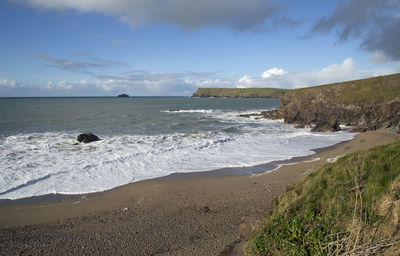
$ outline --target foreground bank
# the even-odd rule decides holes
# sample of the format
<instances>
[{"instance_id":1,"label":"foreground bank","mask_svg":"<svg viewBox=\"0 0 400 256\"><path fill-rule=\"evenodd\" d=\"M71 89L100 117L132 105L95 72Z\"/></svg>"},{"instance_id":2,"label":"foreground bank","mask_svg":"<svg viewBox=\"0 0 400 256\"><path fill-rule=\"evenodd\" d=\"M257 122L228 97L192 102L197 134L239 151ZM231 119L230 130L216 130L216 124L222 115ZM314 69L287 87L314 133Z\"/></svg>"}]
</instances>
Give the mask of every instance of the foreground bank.
<instances>
[{"instance_id":1,"label":"foreground bank","mask_svg":"<svg viewBox=\"0 0 400 256\"><path fill-rule=\"evenodd\" d=\"M240 252L241 243L256 229L258 223L262 223L266 212L272 209L272 200L286 191L288 186L306 174L317 169L338 156L394 141L399 136L387 129L357 135L352 141L343 142L311 156L296 164L283 166L278 170L264 175L233 177L201 177L149 180L128 185L106 192L67 199L61 198L51 201L6 205L0 206L0 250L5 254L37 255L42 254L100 254L173 255L217 255L222 251Z\"/></svg>"},{"instance_id":2,"label":"foreground bank","mask_svg":"<svg viewBox=\"0 0 400 256\"><path fill-rule=\"evenodd\" d=\"M390 144L356 152L340 158L334 163L327 164L317 171L312 173L292 186L289 191L276 200L274 210L269 213L265 226L248 244L247 255L392 255L400 255L400 224L399 220L400 204L400 139Z\"/></svg>"}]
</instances>

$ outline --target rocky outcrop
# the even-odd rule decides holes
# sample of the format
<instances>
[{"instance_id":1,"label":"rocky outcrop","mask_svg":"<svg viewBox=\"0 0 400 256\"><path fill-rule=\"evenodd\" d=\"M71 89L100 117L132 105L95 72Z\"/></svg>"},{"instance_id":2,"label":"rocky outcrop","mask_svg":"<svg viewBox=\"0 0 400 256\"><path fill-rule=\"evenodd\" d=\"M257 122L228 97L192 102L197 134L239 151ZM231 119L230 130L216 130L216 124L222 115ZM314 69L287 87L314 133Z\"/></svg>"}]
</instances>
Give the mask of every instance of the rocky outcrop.
<instances>
[{"instance_id":1,"label":"rocky outcrop","mask_svg":"<svg viewBox=\"0 0 400 256\"><path fill-rule=\"evenodd\" d=\"M356 127L355 131L363 131L387 127L399 127L400 117L400 74L392 75L327 85L298 89L287 92L281 99L281 106L280 110L286 123L291 123L303 125L315 125L314 130L322 131L337 130L340 124L352 126Z\"/></svg>"},{"instance_id":2,"label":"rocky outcrop","mask_svg":"<svg viewBox=\"0 0 400 256\"><path fill-rule=\"evenodd\" d=\"M311 131L314 132L324 132L328 131L335 132L340 130L340 126L338 121L336 121L332 123L330 122L320 122L315 125L312 129Z\"/></svg>"},{"instance_id":3,"label":"rocky outcrop","mask_svg":"<svg viewBox=\"0 0 400 256\"><path fill-rule=\"evenodd\" d=\"M282 114L280 110L272 110L268 111L263 111L261 112L262 116L266 119L270 119L274 120L279 119L283 119L283 118Z\"/></svg>"},{"instance_id":4,"label":"rocky outcrop","mask_svg":"<svg viewBox=\"0 0 400 256\"><path fill-rule=\"evenodd\" d=\"M261 113L257 113L241 114L237 116L242 117L247 117L247 118L251 117L255 117L255 119L269 119L274 120L279 119L283 119L283 117L280 110L272 110L268 111L262 111Z\"/></svg>"},{"instance_id":5,"label":"rocky outcrop","mask_svg":"<svg viewBox=\"0 0 400 256\"><path fill-rule=\"evenodd\" d=\"M99 137L91 133L86 133L78 135L77 139L79 142L88 143L95 141L101 140L99 138Z\"/></svg>"},{"instance_id":6,"label":"rocky outcrop","mask_svg":"<svg viewBox=\"0 0 400 256\"><path fill-rule=\"evenodd\" d=\"M240 117L247 117L245 118L254 117L258 117L258 118L262 117L262 113L251 113L249 114L241 114L237 116Z\"/></svg>"}]
</instances>

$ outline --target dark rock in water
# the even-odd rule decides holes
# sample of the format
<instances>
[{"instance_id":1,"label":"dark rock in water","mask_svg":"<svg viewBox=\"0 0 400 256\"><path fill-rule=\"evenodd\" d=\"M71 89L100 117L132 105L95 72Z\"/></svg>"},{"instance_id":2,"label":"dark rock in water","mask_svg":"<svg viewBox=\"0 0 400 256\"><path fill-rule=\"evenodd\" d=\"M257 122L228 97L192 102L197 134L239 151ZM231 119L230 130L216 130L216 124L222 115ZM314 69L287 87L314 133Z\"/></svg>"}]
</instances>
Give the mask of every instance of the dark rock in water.
<instances>
[{"instance_id":1,"label":"dark rock in water","mask_svg":"<svg viewBox=\"0 0 400 256\"><path fill-rule=\"evenodd\" d=\"M338 121L336 120L332 127L331 131L336 132L336 131L340 131L340 125Z\"/></svg>"},{"instance_id":2,"label":"dark rock in water","mask_svg":"<svg viewBox=\"0 0 400 256\"><path fill-rule=\"evenodd\" d=\"M101 140L99 138L99 137L91 133L86 133L78 135L77 139L79 142L88 143L95 141Z\"/></svg>"},{"instance_id":3,"label":"dark rock in water","mask_svg":"<svg viewBox=\"0 0 400 256\"><path fill-rule=\"evenodd\" d=\"M282 116L280 111L278 110L272 110L270 111L262 111L261 113L257 113L241 114L237 116L240 117L247 117L245 118L253 117L257 117L255 118L256 120L261 119L273 119L271 120L278 119L282 119Z\"/></svg>"},{"instance_id":4,"label":"dark rock in water","mask_svg":"<svg viewBox=\"0 0 400 256\"><path fill-rule=\"evenodd\" d=\"M328 131L335 132L340 130L340 127L338 121L333 122L335 123L327 122L323 122L317 123L315 127L310 131L314 132L326 132Z\"/></svg>"},{"instance_id":5,"label":"dark rock in water","mask_svg":"<svg viewBox=\"0 0 400 256\"><path fill-rule=\"evenodd\" d=\"M299 124L295 125L295 128L305 128L306 127L305 124Z\"/></svg>"},{"instance_id":6,"label":"dark rock in water","mask_svg":"<svg viewBox=\"0 0 400 256\"><path fill-rule=\"evenodd\" d=\"M265 111L261 112L262 116L267 119L271 119L274 120L279 119L283 119L283 118L282 114L280 110L273 110L269 111Z\"/></svg>"},{"instance_id":7,"label":"dark rock in water","mask_svg":"<svg viewBox=\"0 0 400 256\"><path fill-rule=\"evenodd\" d=\"M181 110L178 109L169 109L168 112L177 112Z\"/></svg>"},{"instance_id":8,"label":"dark rock in water","mask_svg":"<svg viewBox=\"0 0 400 256\"><path fill-rule=\"evenodd\" d=\"M237 116L240 117L247 117L248 118L252 116L262 116L262 114L260 113L252 113L248 114L241 114Z\"/></svg>"},{"instance_id":9,"label":"dark rock in water","mask_svg":"<svg viewBox=\"0 0 400 256\"><path fill-rule=\"evenodd\" d=\"M129 95L125 94L121 94L117 96L120 97L126 97L124 98L131 97Z\"/></svg>"}]
</instances>

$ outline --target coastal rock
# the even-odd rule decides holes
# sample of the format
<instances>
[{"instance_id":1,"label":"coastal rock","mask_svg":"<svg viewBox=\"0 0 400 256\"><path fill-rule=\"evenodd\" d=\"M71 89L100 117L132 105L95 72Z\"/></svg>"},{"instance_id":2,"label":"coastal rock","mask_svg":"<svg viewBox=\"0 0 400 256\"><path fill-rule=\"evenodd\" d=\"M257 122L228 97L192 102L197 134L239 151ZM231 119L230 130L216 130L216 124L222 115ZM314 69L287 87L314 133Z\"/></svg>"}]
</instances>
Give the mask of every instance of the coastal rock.
<instances>
[{"instance_id":1,"label":"coastal rock","mask_svg":"<svg viewBox=\"0 0 400 256\"><path fill-rule=\"evenodd\" d=\"M304 124L299 124L295 125L295 128L304 128L307 126Z\"/></svg>"},{"instance_id":2,"label":"coastal rock","mask_svg":"<svg viewBox=\"0 0 400 256\"><path fill-rule=\"evenodd\" d=\"M282 114L280 110L273 110L269 111L265 111L261 112L262 116L267 119L271 119L274 120L279 119L283 119L283 118Z\"/></svg>"},{"instance_id":3,"label":"coastal rock","mask_svg":"<svg viewBox=\"0 0 400 256\"><path fill-rule=\"evenodd\" d=\"M237 117L247 117L248 118L252 116L257 116L258 117L263 115L260 113L251 113L249 114L241 114Z\"/></svg>"},{"instance_id":4,"label":"coastal rock","mask_svg":"<svg viewBox=\"0 0 400 256\"><path fill-rule=\"evenodd\" d=\"M323 122L317 123L315 127L310 131L314 132L325 132L329 131L331 132L335 132L340 130L340 127L338 121L333 122L335 123L325 122Z\"/></svg>"},{"instance_id":5,"label":"coastal rock","mask_svg":"<svg viewBox=\"0 0 400 256\"><path fill-rule=\"evenodd\" d=\"M77 139L79 142L88 143L95 141L101 140L99 138L99 137L91 133L85 133L78 135Z\"/></svg>"},{"instance_id":6,"label":"coastal rock","mask_svg":"<svg viewBox=\"0 0 400 256\"><path fill-rule=\"evenodd\" d=\"M315 130L337 130L339 124L357 127L353 131L364 131L377 129L385 127L399 127L400 119L400 74L391 75L360 80L305 88L288 91L281 98L281 105L280 110L286 123L290 123L304 125L312 124L316 125ZM337 127L330 127L331 124L335 124L337 120Z\"/></svg>"}]
</instances>

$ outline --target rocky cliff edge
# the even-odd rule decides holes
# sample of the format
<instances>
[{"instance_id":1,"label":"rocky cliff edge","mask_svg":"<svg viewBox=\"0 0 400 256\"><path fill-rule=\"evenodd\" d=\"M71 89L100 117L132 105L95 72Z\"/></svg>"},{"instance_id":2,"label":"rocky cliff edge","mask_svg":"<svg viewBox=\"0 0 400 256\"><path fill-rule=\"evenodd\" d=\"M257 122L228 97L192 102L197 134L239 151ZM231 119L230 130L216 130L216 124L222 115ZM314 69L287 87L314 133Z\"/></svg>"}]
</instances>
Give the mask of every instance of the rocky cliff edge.
<instances>
[{"instance_id":1,"label":"rocky cliff edge","mask_svg":"<svg viewBox=\"0 0 400 256\"><path fill-rule=\"evenodd\" d=\"M281 104L280 111L286 123L292 123L302 125L306 125L325 126L324 130L332 130L335 126L342 125L354 126L353 131L363 131L372 130L385 127L394 127L399 128L400 116L400 74L396 74L352 81L291 90L285 93L281 98Z\"/></svg>"}]
</instances>

